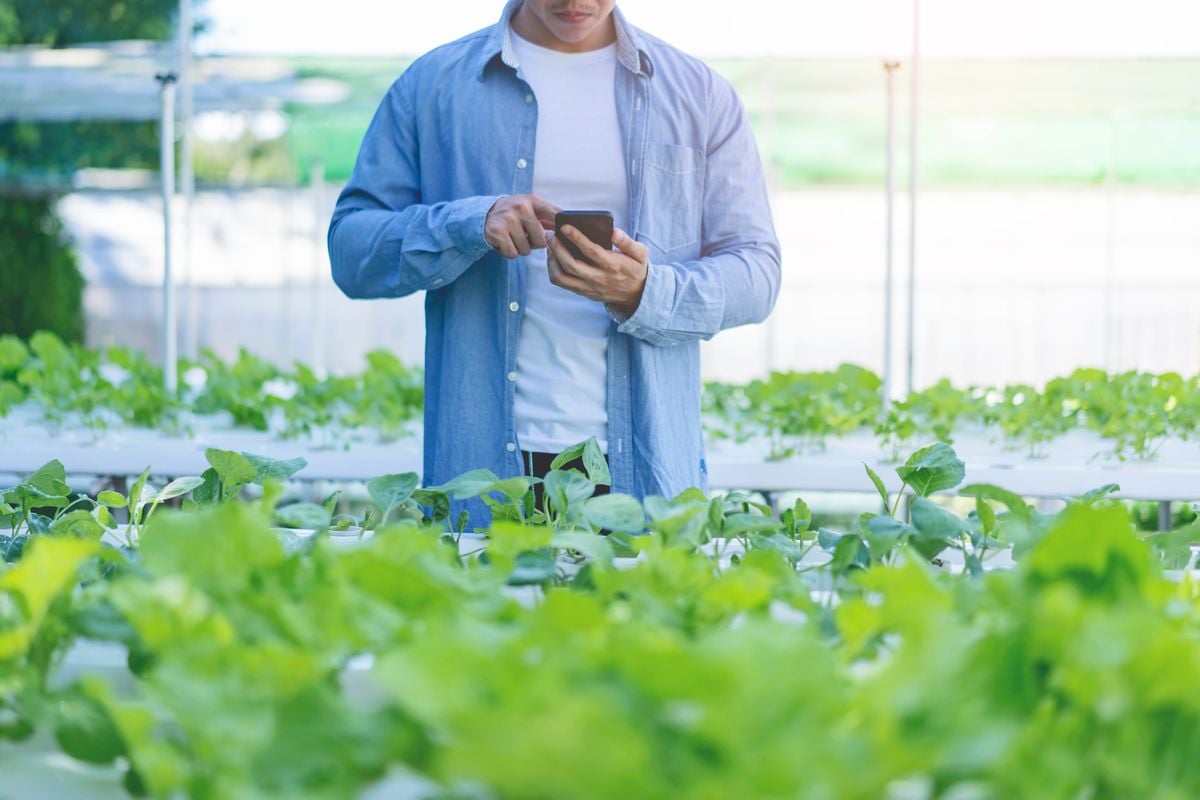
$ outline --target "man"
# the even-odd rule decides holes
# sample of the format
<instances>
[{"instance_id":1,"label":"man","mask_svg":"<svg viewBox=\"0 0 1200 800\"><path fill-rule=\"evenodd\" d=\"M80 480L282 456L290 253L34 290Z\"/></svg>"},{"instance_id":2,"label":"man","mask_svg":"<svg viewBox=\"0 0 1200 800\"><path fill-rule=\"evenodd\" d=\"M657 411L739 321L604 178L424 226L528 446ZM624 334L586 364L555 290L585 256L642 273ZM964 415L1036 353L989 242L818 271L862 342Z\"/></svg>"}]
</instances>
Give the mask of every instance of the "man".
<instances>
[{"instance_id":1,"label":"man","mask_svg":"<svg viewBox=\"0 0 1200 800\"><path fill-rule=\"evenodd\" d=\"M422 56L391 86L365 136L352 178L338 200L328 235L334 280L349 297L396 297L426 290L426 378L424 482L432 486L471 469L486 467L501 475L544 474L554 453L594 435L609 458L613 492L672 495L707 482L700 416L699 342L725 328L764 320L779 293L780 261L761 165L744 109L729 84L700 62L631 26L609 0L510 0L497 24ZM554 215L561 209L604 209L614 215L613 251L593 245L576 231L564 229L586 256L575 260L552 232ZM482 502L468 504L475 525L488 519Z\"/></svg>"}]
</instances>

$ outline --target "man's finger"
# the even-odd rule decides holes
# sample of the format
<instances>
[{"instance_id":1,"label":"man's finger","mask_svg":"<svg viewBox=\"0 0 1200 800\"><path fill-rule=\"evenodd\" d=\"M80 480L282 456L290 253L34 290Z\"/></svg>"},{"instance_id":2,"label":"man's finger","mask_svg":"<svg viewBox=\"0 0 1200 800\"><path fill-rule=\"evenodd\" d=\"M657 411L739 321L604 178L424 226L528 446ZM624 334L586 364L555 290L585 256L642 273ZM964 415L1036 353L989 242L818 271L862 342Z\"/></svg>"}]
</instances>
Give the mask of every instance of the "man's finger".
<instances>
[{"instance_id":1,"label":"man's finger","mask_svg":"<svg viewBox=\"0 0 1200 800\"><path fill-rule=\"evenodd\" d=\"M552 230L554 226L554 217L563 209L536 195L530 195L535 216L542 223L543 227L547 227Z\"/></svg>"},{"instance_id":2,"label":"man's finger","mask_svg":"<svg viewBox=\"0 0 1200 800\"><path fill-rule=\"evenodd\" d=\"M545 230L540 221L533 214L522 214L520 218L524 233L531 249L538 249L546 247Z\"/></svg>"},{"instance_id":3,"label":"man's finger","mask_svg":"<svg viewBox=\"0 0 1200 800\"><path fill-rule=\"evenodd\" d=\"M554 232L547 232L546 235L548 254L548 264L552 259L556 268L560 272L567 272L571 267L572 258L560 239Z\"/></svg>"},{"instance_id":4,"label":"man's finger","mask_svg":"<svg viewBox=\"0 0 1200 800\"><path fill-rule=\"evenodd\" d=\"M571 292L590 299L594 299L591 290L590 285L576 277L565 273L560 272L556 284L559 287Z\"/></svg>"},{"instance_id":5,"label":"man's finger","mask_svg":"<svg viewBox=\"0 0 1200 800\"><path fill-rule=\"evenodd\" d=\"M548 272L551 283L562 288L569 288L568 283L574 279L564 271L562 263L557 258L549 257L547 261Z\"/></svg>"},{"instance_id":6,"label":"man's finger","mask_svg":"<svg viewBox=\"0 0 1200 800\"><path fill-rule=\"evenodd\" d=\"M591 287L588 282L567 272L561 259L553 254L553 245L548 253L547 264L549 276L551 283L559 287L592 299ZM562 243L557 243L560 248Z\"/></svg>"},{"instance_id":7,"label":"man's finger","mask_svg":"<svg viewBox=\"0 0 1200 800\"><path fill-rule=\"evenodd\" d=\"M613 235L613 244L623 254L640 262L645 261L648 251L645 245L628 236L624 231L618 228L614 228Z\"/></svg>"},{"instance_id":8,"label":"man's finger","mask_svg":"<svg viewBox=\"0 0 1200 800\"><path fill-rule=\"evenodd\" d=\"M612 253L611 248L605 248L595 244L579 230L573 226L563 226L563 232L579 249L583 255L595 265L600 266L606 264L607 259Z\"/></svg>"},{"instance_id":9,"label":"man's finger","mask_svg":"<svg viewBox=\"0 0 1200 800\"><path fill-rule=\"evenodd\" d=\"M565 274L583 278L593 277L600 270L589 263L574 258L560 238L551 232L548 236L548 247L552 250L561 269Z\"/></svg>"},{"instance_id":10,"label":"man's finger","mask_svg":"<svg viewBox=\"0 0 1200 800\"><path fill-rule=\"evenodd\" d=\"M502 236L499 250L506 259L515 259L518 255L518 251L510 236L507 233Z\"/></svg>"},{"instance_id":11,"label":"man's finger","mask_svg":"<svg viewBox=\"0 0 1200 800\"><path fill-rule=\"evenodd\" d=\"M509 221L509 234L516 249L522 256L527 256L531 251L530 243L521 219L518 215L517 217Z\"/></svg>"}]
</instances>

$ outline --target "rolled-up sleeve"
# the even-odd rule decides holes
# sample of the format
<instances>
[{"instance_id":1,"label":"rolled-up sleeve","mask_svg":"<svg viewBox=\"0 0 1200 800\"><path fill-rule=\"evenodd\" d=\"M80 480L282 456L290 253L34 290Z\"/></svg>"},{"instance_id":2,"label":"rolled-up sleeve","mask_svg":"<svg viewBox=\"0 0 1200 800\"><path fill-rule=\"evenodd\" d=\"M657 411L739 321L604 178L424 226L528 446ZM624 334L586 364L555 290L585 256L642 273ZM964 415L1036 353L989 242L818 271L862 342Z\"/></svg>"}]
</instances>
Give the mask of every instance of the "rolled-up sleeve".
<instances>
[{"instance_id":1,"label":"rolled-up sleeve","mask_svg":"<svg viewBox=\"0 0 1200 800\"><path fill-rule=\"evenodd\" d=\"M728 83L720 79L716 88L719 95L709 116L709 140L706 154L700 258L688 261L650 264L641 300L634 314L621 322L617 330L656 345L668 346L711 337L723 329L764 321L774 306L781 282L781 254L773 223L763 168L745 109Z\"/></svg>"},{"instance_id":2,"label":"rolled-up sleeve","mask_svg":"<svg viewBox=\"0 0 1200 800\"><path fill-rule=\"evenodd\" d=\"M499 196L477 196L429 204L422 203L419 144L416 121L403 75L384 97L364 137L350 181L338 198L328 233L328 245L334 281L347 296L358 298L397 297L446 285L454 280L490 249L483 236L486 215Z\"/></svg>"}]
</instances>

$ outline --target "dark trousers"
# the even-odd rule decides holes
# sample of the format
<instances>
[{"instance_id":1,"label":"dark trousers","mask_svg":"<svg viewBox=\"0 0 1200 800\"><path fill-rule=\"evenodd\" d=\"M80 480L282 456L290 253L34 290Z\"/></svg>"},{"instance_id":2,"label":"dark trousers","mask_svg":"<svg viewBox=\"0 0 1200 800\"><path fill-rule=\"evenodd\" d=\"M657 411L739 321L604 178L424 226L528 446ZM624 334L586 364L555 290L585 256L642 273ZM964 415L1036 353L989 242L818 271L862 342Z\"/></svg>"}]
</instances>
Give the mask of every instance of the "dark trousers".
<instances>
[{"instance_id":1,"label":"dark trousers","mask_svg":"<svg viewBox=\"0 0 1200 800\"><path fill-rule=\"evenodd\" d=\"M530 477L544 478L550 470L550 466L557 454L538 452L522 451L522 460L524 467L524 474ZM561 469L574 469L586 475L586 471L581 458L566 463ZM543 508L543 485L539 483L534 486L536 508ZM597 485L592 496L608 494L610 490L609 485Z\"/></svg>"}]
</instances>

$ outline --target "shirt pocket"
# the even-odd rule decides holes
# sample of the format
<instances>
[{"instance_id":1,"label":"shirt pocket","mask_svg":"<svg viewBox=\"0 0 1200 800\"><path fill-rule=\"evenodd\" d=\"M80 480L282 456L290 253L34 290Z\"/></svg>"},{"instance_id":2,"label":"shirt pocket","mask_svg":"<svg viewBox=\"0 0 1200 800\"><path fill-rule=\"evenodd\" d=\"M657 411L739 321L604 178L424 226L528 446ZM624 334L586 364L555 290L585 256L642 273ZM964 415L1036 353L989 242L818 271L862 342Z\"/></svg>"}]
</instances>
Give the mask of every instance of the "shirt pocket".
<instances>
[{"instance_id":1,"label":"shirt pocket","mask_svg":"<svg viewBox=\"0 0 1200 800\"><path fill-rule=\"evenodd\" d=\"M663 143L648 143L645 161L643 213L638 237L658 251L661 255L681 258L698 256L701 237L704 179L704 157L702 151L683 145Z\"/></svg>"}]
</instances>

